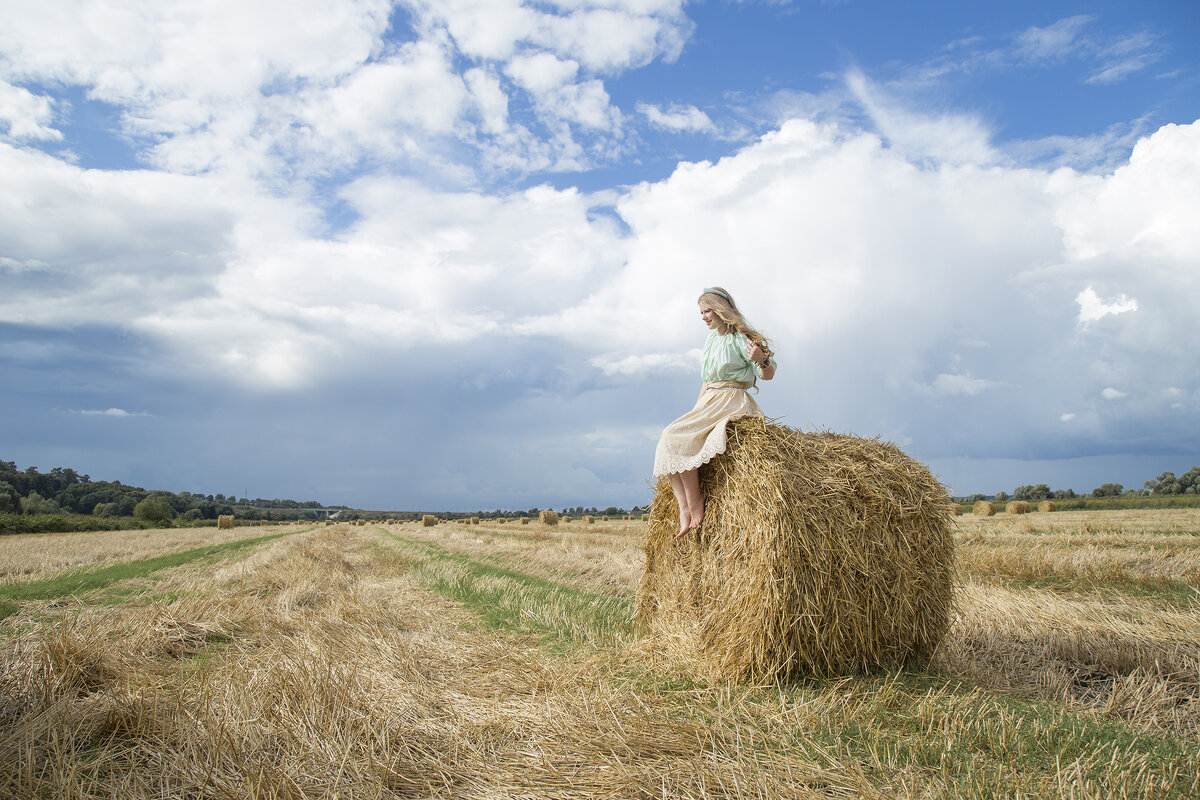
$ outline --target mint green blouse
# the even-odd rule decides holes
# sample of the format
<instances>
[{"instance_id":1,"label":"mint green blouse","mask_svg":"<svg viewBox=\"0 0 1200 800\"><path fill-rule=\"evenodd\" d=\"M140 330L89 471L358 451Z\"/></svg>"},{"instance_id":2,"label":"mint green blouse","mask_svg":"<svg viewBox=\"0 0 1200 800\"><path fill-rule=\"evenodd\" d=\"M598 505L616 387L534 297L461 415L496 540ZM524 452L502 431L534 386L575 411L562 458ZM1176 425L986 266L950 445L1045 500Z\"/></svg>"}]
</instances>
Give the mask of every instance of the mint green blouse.
<instances>
[{"instance_id":1,"label":"mint green blouse","mask_svg":"<svg viewBox=\"0 0 1200 800\"><path fill-rule=\"evenodd\" d=\"M701 371L703 382L708 382L733 380L752 386L761 376L761 368L749 358L750 345L744 335L732 332L722 335L714 330L708 335L703 352ZM775 367L775 360L770 358L769 363Z\"/></svg>"}]
</instances>

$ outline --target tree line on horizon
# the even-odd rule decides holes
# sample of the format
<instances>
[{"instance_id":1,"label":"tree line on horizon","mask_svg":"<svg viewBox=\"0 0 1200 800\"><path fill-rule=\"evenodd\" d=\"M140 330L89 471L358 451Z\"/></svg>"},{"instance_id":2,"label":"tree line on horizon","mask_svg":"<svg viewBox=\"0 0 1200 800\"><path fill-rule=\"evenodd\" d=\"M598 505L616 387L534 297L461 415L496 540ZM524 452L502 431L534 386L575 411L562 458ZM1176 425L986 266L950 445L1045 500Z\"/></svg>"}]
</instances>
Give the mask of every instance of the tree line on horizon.
<instances>
[{"instance_id":1,"label":"tree line on horizon","mask_svg":"<svg viewBox=\"0 0 1200 800\"><path fill-rule=\"evenodd\" d=\"M249 499L232 496L151 490L123 484L119 481L95 481L71 468L56 467L43 474L33 466L20 470L15 462L0 460L0 514L45 515L77 514L105 519L132 518L149 522L169 521L178 519L191 522L212 521L223 515L233 515L246 520L281 521L324 519L328 508L315 501Z\"/></svg>"},{"instance_id":2,"label":"tree line on horizon","mask_svg":"<svg viewBox=\"0 0 1200 800\"><path fill-rule=\"evenodd\" d=\"M123 484L119 481L95 481L71 468L56 467L45 473L32 466L21 471L15 462L0 460L0 515L44 516L71 515L90 516L104 521L131 520L136 524L214 524L219 516L228 515L247 521L315 521L333 517L343 520L390 518L405 520L421 519L423 511L368 511L341 506L325 506L318 502L243 497L147 489ZM464 512L437 511L438 515L448 518L469 517L493 518L519 516L537 517L541 508L514 511L504 510ZM563 514L621 515L644 512L638 507L628 510L611 506L604 509L576 507L562 509ZM58 529L51 525L36 530Z\"/></svg>"},{"instance_id":3,"label":"tree line on horizon","mask_svg":"<svg viewBox=\"0 0 1200 800\"><path fill-rule=\"evenodd\" d=\"M974 502L982 500L1039 502L1045 500L1074 500L1082 497L1101 498L1132 497L1164 497L1200 494L1200 466L1193 466L1189 471L1177 477L1174 472L1164 471L1157 478L1145 481L1141 489L1126 488L1120 483L1105 483L1085 495L1077 494L1073 489L1053 490L1046 484L1016 486L1011 495L1005 491L999 491L992 498L979 493L960 499L964 502Z\"/></svg>"},{"instance_id":4,"label":"tree line on horizon","mask_svg":"<svg viewBox=\"0 0 1200 800\"><path fill-rule=\"evenodd\" d=\"M242 497L146 489L113 481L95 481L71 468L56 467L43 474L35 466L20 470L15 462L0 460L0 515L50 516L59 515L89 516L117 525L118 520L132 520L134 524L214 524L218 517L227 514L246 521L317 521L333 516L347 520L380 518L419 519L424 511L375 512L352 509L345 506L325 506L318 502ZM1200 466L1194 466L1181 476L1167 470L1154 479L1145 481L1142 489L1128 489L1117 483L1105 483L1083 496L1071 489L1057 490L1043 484L1017 486L1011 494L1003 490L990 497L980 494L954 499L959 502L1023 500L1029 501L1155 497L1194 496L1200 493ZM649 504L627 510L613 506L604 508L576 506L562 508L560 514L610 516L646 513ZM539 515L539 508L517 511L436 512L448 518L476 516L490 518Z\"/></svg>"}]
</instances>

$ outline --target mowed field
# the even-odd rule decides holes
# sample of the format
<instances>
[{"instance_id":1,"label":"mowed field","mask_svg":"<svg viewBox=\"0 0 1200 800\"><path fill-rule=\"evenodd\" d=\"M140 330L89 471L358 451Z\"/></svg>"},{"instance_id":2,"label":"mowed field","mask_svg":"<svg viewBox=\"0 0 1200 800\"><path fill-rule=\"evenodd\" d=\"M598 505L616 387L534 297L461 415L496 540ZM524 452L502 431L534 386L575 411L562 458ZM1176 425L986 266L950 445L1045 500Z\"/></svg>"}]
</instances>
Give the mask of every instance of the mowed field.
<instances>
[{"instance_id":1,"label":"mowed field","mask_svg":"<svg viewBox=\"0 0 1200 800\"><path fill-rule=\"evenodd\" d=\"M537 524L308 526L0 536L0 796L26 798L975 798L1200 798L1200 509L958 517L958 607L951 630L929 666L865 675L799 679L780 685L706 684L680 641L639 635L632 620L642 563L643 522Z\"/></svg>"}]
</instances>

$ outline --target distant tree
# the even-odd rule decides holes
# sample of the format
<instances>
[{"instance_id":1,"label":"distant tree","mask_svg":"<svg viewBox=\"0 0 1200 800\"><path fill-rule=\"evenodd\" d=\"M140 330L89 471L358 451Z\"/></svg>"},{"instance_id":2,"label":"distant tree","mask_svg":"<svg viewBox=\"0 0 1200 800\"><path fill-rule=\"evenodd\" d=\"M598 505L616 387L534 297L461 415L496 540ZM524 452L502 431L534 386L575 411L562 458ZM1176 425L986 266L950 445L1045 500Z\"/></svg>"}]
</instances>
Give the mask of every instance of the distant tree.
<instances>
[{"instance_id":1,"label":"distant tree","mask_svg":"<svg viewBox=\"0 0 1200 800\"><path fill-rule=\"evenodd\" d=\"M5 481L0 481L0 513L14 513L19 511L20 507L20 496L14 487Z\"/></svg>"},{"instance_id":2,"label":"distant tree","mask_svg":"<svg viewBox=\"0 0 1200 800\"><path fill-rule=\"evenodd\" d=\"M995 494L994 499L997 501L1003 502L1008 500L1010 495L1005 491L1000 491Z\"/></svg>"},{"instance_id":3,"label":"distant tree","mask_svg":"<svg viewBox=\"0 0 1200 800\"><path fill-rule=\"evenodd\" d=\"M967 498L967 501L972 503L985 500L985 496L981 493L976 493Z\"/></svg>"},{"instance_id":4,"label":"distant tree","mask_svg":"<svg viewBox=\"0 0 1200 800\"><path fill-rule=\"evenodd\" d=\"M1051 491L1046 483L1035 485L1025 485L1017 487L1014 491L1013 496L1013 500L1021 500L1034 502L1038 502L1048 499L1051 495Z\"/></svg>"},{"instance_id":5,"label":"distant tree","mask_svg":"<svg viewBox=\"0 0 1200 800\"><path fill-rule=\"evenodd\" d=\"M119 506L115 503L108 503L102 502L95 505L92 512L94 516L105 518L114 518L119 516Z\"/></svg>"},{"instance_id":6,"label":"distant tree","mask_svg":"<svg viewBox=\"0 0 1200 800\"><path fill-rule=\"evenodd\" d=\"M25 514L57 514L62 512L61 507L52 500L42 497L38 492L34 491L21 499L19 503L21 512Z\"/></svg>"},{"instance_id":7,"label":"distant tree","mask_svg":"<svg viewBox=\"0 0 1200 800\"><path fill-rule=\"evenodd\" d=\"M1073 489L1067 489L1065 490L1056 490L1052 493L1053 499L1059 500L1072 499L1076 498L1077 496Z\"/></svg>"},{"instance_id":8,"label":"distant tree","mask_svg":"<svg viewBox=\"0 0 1200 800\"><path fill-rule=\"evenodd\" d=\"M1154 495L1168 495L1195 494L1200 491L1200 466L1193 466L1188 472L1178 477L1172 472L1167 471L1160 474L1157 479L1145 482L1144 486Z\"/></svg>"},{"instance_id":9,"label":"distant tree","mask_svg":"<svg viewBox=\"0 0 1200 800\"><path fill-rule=\"evenodd\" d=\"M203 514L199 508L191 508L184 512L179 518L190 521L197 521L203 519Z\"/></svg>"},{"instance_id":10,"label":"distant tree","mask_svg":"<svg viewBox=\"0 0 1200 800\"><path fill-rule=\"evenodd\" d=\"M148 497L136 504L133 510L133 518L150 522L162 522L169 521L174 514L169 503L163 497Z\"/></svg>"},{"instance_id":11,"label":"distant tree","mask_svg":"<svg viewBox=\"0 0 1200 800\"><path fill-rule=\"evenodd\" d=\"M1125 489L1121 484L1113 483L1106 483L1093 490L1092 496L1097 498L1106 497L1113 497L1120 496Z\"/></svg>"}]
</instances>

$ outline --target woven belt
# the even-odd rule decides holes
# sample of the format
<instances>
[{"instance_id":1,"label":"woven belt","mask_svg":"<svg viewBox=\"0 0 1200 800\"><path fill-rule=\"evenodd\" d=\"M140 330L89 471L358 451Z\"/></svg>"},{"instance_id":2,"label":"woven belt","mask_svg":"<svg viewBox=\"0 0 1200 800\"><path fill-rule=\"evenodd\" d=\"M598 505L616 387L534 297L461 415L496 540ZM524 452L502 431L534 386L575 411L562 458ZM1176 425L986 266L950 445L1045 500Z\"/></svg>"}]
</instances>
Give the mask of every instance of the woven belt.
<instances>
[{"instance_id":1,"label":"woven belt","mask_svg":"<svg viewBox=\"0 0 1200 800\"><path fill-rule=\"evenodd\" d=\"M736 389L745 390L751 385L739 381L727 380L725 381L714 381L704 383L703 389Z\"/></svg>"}]
</instances>

